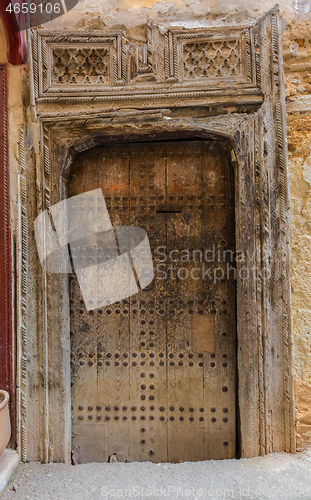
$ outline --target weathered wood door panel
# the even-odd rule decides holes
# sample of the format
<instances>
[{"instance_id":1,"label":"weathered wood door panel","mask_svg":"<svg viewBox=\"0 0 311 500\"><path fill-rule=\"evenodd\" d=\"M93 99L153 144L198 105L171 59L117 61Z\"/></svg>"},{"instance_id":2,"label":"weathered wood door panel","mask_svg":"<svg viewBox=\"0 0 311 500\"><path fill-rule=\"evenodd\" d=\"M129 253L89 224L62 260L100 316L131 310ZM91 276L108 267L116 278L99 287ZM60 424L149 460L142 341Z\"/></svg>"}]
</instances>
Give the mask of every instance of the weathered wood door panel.
<instances>
[{"instance_id":1,"label":"weathered wood door panel","mask_svg":"<svg viewBox=\"0 0 311 500\"><path fill-rule=\"evenodd\" d=\"M147 231L154 258L155 279L146 289L116 304L92 311L86 312L77 280L72 274L70 283L72 394L72 439L74 455L79 462L106 461L114 454L118 460L137 461L150 460L156 462L233 458L236 451L236 362L235 271L230 250L234 252L234 183L226 146L215 142L194 141L123 144L106 146L87 151L76 158L69 183L69 197L98 187L102 189L113 225L144 227Z\"/></svg>"}]
</instances>

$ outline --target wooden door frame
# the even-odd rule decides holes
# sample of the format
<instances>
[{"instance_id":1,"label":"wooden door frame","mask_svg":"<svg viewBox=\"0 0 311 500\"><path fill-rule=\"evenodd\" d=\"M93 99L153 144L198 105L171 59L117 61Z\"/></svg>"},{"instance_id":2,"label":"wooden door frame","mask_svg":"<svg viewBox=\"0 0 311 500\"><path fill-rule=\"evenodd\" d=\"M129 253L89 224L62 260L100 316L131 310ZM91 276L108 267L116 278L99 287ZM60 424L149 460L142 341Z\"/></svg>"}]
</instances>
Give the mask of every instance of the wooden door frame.
<instances>
[{"instance_id":1,"label":"wooden door frame","mask_svg":"<svg viewBox=\"0 0 311 500\"><path fill-rule=\"evenodd\" d=\"M10 395L10 408L12 433L11 436L11 445L15 447L15 412L14 367L13 358L14 354L13 345L12 314L12 269L11 246L10 211L9 182L8 135L7 68L7 64L0 64L0 96L1 100L0 107L0 231L1 235L0 244L0 282L2 286L2 292L0 296L0 388L6 390Z\"/></svg>"},{"instance_id":2,"label":"wooden door frame","mask_svg":"<svg viewBox=\"0 0 311 500\"><path fill-rule=\"evenodd\" d=\"M237 115L212 117L203 119L177 119L168 122L163 115L156 120L150 120L150 113L146 110L144 126L138 133L136 123L128 124L125 136L122 120L119 124L117 111L114 125L105 133L105 126L98 114L94 124L81 125L81 117L76 127L72 119L56 121L45 119L42 125L43 149L45 172L44 188L37 197L36 213L41 213L42 208L66 198L67 184L73 159L77 153L104 143L179 139L186 138L229 141L232 148L232 159L235 166L236 206L236 248L245 253L257 251L255 264L259 273L266 268L270 273L270 280L260 279L251 272L248 280L237 278L238 403L240 410L241 457L250 457L278 450L294 451L294 440L292 384L290 373L290 324L287 319L289 314L289 282L286 272L288 243L283 231L276 233L273 227L267 232L267 225L279 224L279 219L274 216L278 206L271 207L273 203L284 204L285 192L274 200L273 186L266 179L277 159L260 153L266 147L259 131L264 118L262 109L250 115ZM45 274L37 261L34 248L35 267L38 279L38 293L41 298L39 317L42 334L39 351L42 374L47 373L47 382L37 393L44 407L44 420L37 436L45 437L46 448L42 460L70 462L71 436L70 413L70 353L68 275ZM277 262L273 262L272 245L279 244L283 258L280 268L276 269ZM252 269L254 262L237 262L238 274L242 268ZM270 259L264 255L268 244ZM272 241L273 234L277 235L276 241ZM278 363L273 359L278 356Z\"/></svg>"},{"instance_id":3,"label":"wooden door frame","mask_svg":"<svg viewBox=\"0 0 311 500\"><path fill-rule=\"evenodd\" d=\"M105 143L180 139L185 138L227 141L231 144L235 179L236 248L246 255L255 252L253 261L237 262L237 363L239 419L241 456L246 458L276 451L295 452L294 402L291 360L291 316L289 242L289 202L284 85L277 13L274 8L255 25L255 53L245 61L251 76L254 61L257 73L257 90L246 85L242 99L240 94L222 97L224 90L199 92L194 91L154 94L155 90L127 97L120 91L117 99L128 99L125 109L107 108L106 102L111 103L113 99L109 93L99 95L105 104L98 109L90 109L83 104L94 97L88 94L80 96L73 92L69 97L54 96L52 91L45 96L46 88L43 79L38 88L38 80L34 79L34 91L39 119L34 128L40 147L39 158L26 146L23 132L20 139L21 163L21 250L20 327L18 334L21 340L21 382L19 423L20 446L23 460L58 461L70 462L71 441L70 318L68 288L68 275L46 274L42 269L38 259L32 221L44 210L66 198L67 184L73 159L80 152ZM35 34L33 54L36 70L43 60L38 54L46 42ZM53 102L67 102L67 108L58 112L53 109ZM86 35L80 36L68 36L76 43L85 43ZM73 102L79 102L80 110L70 108ZM51 40L60 44L60 34ZM49 70L44 61L43 76ZM127 42L121 37L121 45ZM244 280L245 272L250 275ZM198 113L198 107L205 112Z\"/></svg>"}]
</instances>

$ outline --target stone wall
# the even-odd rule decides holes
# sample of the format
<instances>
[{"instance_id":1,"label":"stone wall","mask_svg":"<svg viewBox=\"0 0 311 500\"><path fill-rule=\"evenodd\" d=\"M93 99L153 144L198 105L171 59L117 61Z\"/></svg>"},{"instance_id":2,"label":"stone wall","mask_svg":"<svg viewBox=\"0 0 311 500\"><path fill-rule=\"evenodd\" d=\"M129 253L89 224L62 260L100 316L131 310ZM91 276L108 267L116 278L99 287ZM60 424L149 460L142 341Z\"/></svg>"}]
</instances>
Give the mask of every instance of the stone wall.
<instances>
[{"instance_id":1,"label":"stone wall","mask_svg":"<svg viewBox=\"0 0 311 500\"><path fill-rule=\"evenodd\" d=\"M295 384L295 395L297 442L297 449L301 449L311 445L311 271L310 267L311 261L310 253L311 247L311 99L311 21L304 15L289 22L286 30L283 35L283 51L287 108L289 169L291 202L291 270L292 292L293 342L293 365Z\"/></svg>"}]
</instances>

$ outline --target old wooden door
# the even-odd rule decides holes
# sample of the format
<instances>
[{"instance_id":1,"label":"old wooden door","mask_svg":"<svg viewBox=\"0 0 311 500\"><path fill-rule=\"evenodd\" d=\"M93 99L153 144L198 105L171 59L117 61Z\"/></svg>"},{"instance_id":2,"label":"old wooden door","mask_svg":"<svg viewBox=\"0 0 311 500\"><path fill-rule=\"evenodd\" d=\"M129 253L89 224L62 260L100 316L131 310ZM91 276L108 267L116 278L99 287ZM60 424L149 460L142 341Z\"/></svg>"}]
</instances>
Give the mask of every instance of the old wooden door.
<instances>
[{"instance_id":1,"label":"old wooden door","mask_svg":"<svg viewBox=\"0 0 311 500\"><path fill-rule=\"evenodd\" d=\"M113 225L138 226L147 230L154 260L155 279L148 288L116 304L92 311L86 312L78 283L74 275L70 276L71 358L72 378L72 443L75 460L81 463L114 459L121 461L136 461L173 462L231 458L236 455L236 315L234 265L234 181L226 145L211 141L162 142L122 144L99 147L80 154L75 160L69 184L69 197L100 187L103 193Z\"/></svg>"}]
</instances>

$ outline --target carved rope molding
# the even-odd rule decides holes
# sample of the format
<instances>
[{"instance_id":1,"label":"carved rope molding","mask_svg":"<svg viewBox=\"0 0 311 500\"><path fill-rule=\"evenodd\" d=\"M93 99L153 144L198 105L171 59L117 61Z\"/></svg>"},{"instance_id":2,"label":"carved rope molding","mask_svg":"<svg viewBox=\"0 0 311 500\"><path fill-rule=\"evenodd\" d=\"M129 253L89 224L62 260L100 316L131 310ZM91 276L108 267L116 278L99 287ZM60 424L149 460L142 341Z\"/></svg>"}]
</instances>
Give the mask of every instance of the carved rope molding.
<instances>
[{"instance_id":1,"label":"carved rope molding","mask_svg":"<svg viewBox=\"0 0 311 500\"><path fill-rule=\"evenodd\" d=\"M19 361L19 367L17 375L17 382L18 386L17 395L17 404L19 428L18 437L18 446L22 460L26 462L27 456L27 382L28 378L27 371L27 334L28 330L27 313L27 304L28 258L28 225L27 208L26 173L25 140L24 129L22 126L19 133L18 154L18 158L20 169L20 173L18 177L18 187L19 191L18 195L19 203L19 226L18 237L19 257L17 265L18 267L18 282L17 286L18 302L18 335L17 354Z\"/></svg>"},{"instance_id":2,"label":"carved rope molding","mask_svg":"<svg viewBox=\"0 0 311 500\"><path fill-rule=\"evenodd\" d=\"M146 25L146 43L129 43L124 30L114 31L78 32L65 34L43 30L33 30L31 37L34 84L34 92L37 103L46 103L58 101L81 102L90 100L103 101L127 100L132 101L154 99L194 98L228 96L257 96L257 101L261 103L260 74L260 66L258 62L258 42L255 37L253 28L221 28L206 30L168 30L163 35L156 26Z\"/></svg>"},{"instance_id":3,"label":"carved rope molding","mask_svg":"<svg viewBox=\"0 0 311 500\"><path fill-rule=\"evenodd\" d=\"M275 10L271 14L273 62L273 79L275 98L276 133L278 148L277 152L279 183L279 190L281 229L280 234L282 253L281 267L282 279L282 297L283 301L282 320L282 337L284 353L284 386L286 430L286 451L291 451L293 437L290 431L293 425L294 419L294 414L292 410L293 390L291 386L291 333L290 329L291 315L291 306L290 295L288 291L290 283L289 248L288 244L289 236L289 185L287 179L288 172L287 157L286 115L285 100L283 64L281 53L281 41L278 28L278 20Z\"/></svg>"}]
</instances>

